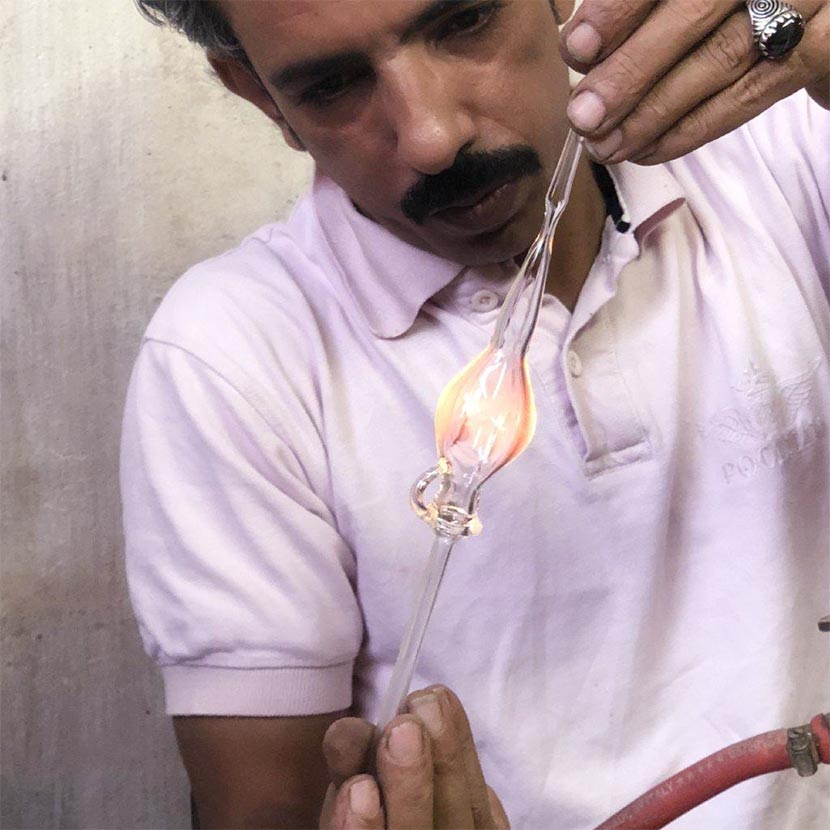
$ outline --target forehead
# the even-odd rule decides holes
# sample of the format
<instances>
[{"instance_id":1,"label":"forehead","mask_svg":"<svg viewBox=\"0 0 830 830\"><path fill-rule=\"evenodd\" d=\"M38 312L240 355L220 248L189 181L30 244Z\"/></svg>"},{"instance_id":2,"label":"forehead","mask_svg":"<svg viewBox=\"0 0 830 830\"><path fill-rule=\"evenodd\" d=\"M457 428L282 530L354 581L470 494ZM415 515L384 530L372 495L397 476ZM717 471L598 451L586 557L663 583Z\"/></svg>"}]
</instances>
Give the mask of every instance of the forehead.
<instances>
[{"instance_id":1,"label":"forehead","mask_svg":"<svg viewBox=\"0 0 830 830\"><path fill-rule=\"evenodd\" d=\"M281 62L313 52L347 49L371 50L389 40L403 37L411 23L425 13L447 11L455 7L462 8L472 0L254 0L222 0L221 5L235 33L251 56L263 57L269 53Z\"/></svg>"}]
</instances>

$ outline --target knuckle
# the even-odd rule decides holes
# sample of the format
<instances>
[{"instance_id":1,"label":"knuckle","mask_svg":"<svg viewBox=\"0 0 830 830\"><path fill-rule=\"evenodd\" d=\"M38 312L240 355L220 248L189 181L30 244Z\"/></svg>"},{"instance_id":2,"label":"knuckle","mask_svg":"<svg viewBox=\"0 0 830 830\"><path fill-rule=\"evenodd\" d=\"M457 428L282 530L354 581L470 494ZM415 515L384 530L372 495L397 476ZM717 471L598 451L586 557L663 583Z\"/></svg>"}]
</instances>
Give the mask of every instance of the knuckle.
<instances>
[{"instance_id":1,"label":"knuckle","mask_svg":"<svg viewBox=\"0 0 830 830\"><path fill-rule=\"evenodd\" d=\"M627 137L632 138L634 133L641 134L658 132L660 126L670 123L676 115L674 102L669 100L661 93L653 91L640 104L631 120L636 122L627 127Z\"/></svg>"},{"instance_id":2,"label":"knuckle","mask_svg":"<svg viewBox=\"0 0 830 830\"><path fill-rule=\"evenodd\" d=\"M702 20L708 19L711 15L713 10L713 5L711 0L684 0L673 7L674 12L678 15L683 22L689 24L695 24Z\"/></svg>"},{"instance_id":3,"label":"knuckle","mask_svg":"<svg viewBox=\"0 0 830 830\"><path fill-rule=\"evenodd\" d=\"M622 48L616 51L607 61L604 70L605 78L602 85L607 96L606 100L615 100L621 98L629 100L633 97L639 96L646 82L642 70L641 62Z\"/></svg>"},{"instance_id":4,"label":"knuckle","mask_svg":"<svg viewBox=\"0 0 830 830\"><path fill-rule=\"evenodd\" d=\"M690 152L712 137L715 121L704 105L678 121L670 130L663 134L653 147L647 158L639 158L637 163L656 163L672 159Z\"/></svg>"},{"instance_id":5,"label":"knuckle","mask_svg":"<svg viewBox=\"0 0 830 830\"><path fill-rule=\"evenodd\" d=\"M424 812L427 807L431 806L434 794L432 786L422 782L414 782L408 779L400 783L398 794L398 799L401 804L405 804L408 809L418 813Z\"/></svg>"},{"instance_id":6,"label":"knuckle","mask_svg":"<svg viewBox=\"0 0 830 830\"><path fill-rule=\"evenodd\" d=\"M621 19L626 20L636 16L640 13L643 3L636 0L617 0L608 4L618 22Z\"/></svg>"},{"instance_id":7,"label":"knuckle","mask_svg":"<svg viewBox=\"0 0 830 830\"><path fill-rule=\"evenodd\" d=\"M735 101L736 109L742 113L754 113L760 103L767 95L768 82L763 71L751 71L741 78L735 89ZM759 64L757 69L764 70L765 64Z\"/></svg>"},{"instance_id":8,"label":"knuckle","mask_svg":"<svg viewBox=\"0 0 830 830\"><path fill-rule=\"evenodd\" d=\"M718 72L729 76L733 76L743 70L753 62L751 44L739 36L731 29L719 28L702 44L701 48L704 58L715 66Z\"/></svg>"},{"instance_id":9,"label":"knuckle","mask_svg":"<svg viewBox=\"0 0 830 830\"><path fill-rule=\"evenodd\" d=\"M590 19L593 24L599 26L604 30L612 30L623 22L635 17L639 14L643 5L642 0L585 0L580 10L580 14L585 18Z\"/></svg>"},{"instance_id":10,"label":"knuckle","mask_svg":"<svg viewBox=\"0 0 830 830\"><path fill-rule=\"evenodd\" d=\"M768 106L801 88L810 76L811 71L803 53L795 49L782 61L759 61L734 84L734 99L736 111L746 119L755 115Z\"/></svg>"},{"instance_id":11,"label":"knuckle","mask_svg":"<svg viewBox=\"0 0 830 830\"><path fill-rule=\"evenodd\" d=\"M702 107L680 121L671 134L671 142L675 147L679 147L692 149L700 144L702 136L708 136L714 129L713 119L706 108Z\"/></svg>"},{"instance_id":12,"label":"knuckle","mask_svg":"<svg viewBox=\"0 0 830 830\"><path fill-rule=\"evenodd\" d=\"M796 47L786 58L782 66L786 73L787 79L791 81L795 79L804 79L805 82L810 79L816 77L816 69L813 65L805 50ZM828 70L828 65L826 61L823 68L825 72Z\"/></svg>"},{"instance_id":13,"label":"knuckle","mask_svg":"<svg viewBox=\"0 0 830 830\"><path fill-rule=\"evenodd\" d=\"M435 747L433 754L433 766L437 774L445 775L457 772L463 773L464 766L464 762L462 750L457 741L453 740L441 741L441 746Z\"/></svg>"}]
</instances>

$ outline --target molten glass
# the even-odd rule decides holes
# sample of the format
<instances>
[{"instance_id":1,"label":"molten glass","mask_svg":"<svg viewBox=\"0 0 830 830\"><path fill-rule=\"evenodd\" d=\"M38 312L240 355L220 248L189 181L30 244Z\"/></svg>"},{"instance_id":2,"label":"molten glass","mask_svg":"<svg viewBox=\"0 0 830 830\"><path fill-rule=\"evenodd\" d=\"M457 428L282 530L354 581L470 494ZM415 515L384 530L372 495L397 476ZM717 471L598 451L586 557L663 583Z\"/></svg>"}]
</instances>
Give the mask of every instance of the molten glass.
<instances>
[{"instance_id":1,"label":"molten glass","mask_svg":"<svg viewBox=\"0 0 830 830\"><path fill-rule=\"evenodd\" d=\"M415 512L439 533L455 538L479 533L481 529L477 509L480 487L492 475L518 456L530 442L535 430L536 412L526 357L522 352L505 345L495 346L495 337L485 350L454 377L444 389L438 401L435 417L435 433L439 460L437 465L422 475L412 488L411 503ZM440 486L432 501L424 503L425 491L437 478Z\"/></svg>"},{"instance_id":2,"label":"molten glass","mask_svg":"<svg viewBox=\"0 0 830 830\"><path fill-rule=\"evenodd\" d=\"M494 349L492 344L457 374L444 389L438 401L435 417L435 427L438 455L449 462L454 474L477 480L479 485L521 453L530 442L535 430L536 414L526 357L511 355L503 349Z\"/></svg>"}]
</instances>

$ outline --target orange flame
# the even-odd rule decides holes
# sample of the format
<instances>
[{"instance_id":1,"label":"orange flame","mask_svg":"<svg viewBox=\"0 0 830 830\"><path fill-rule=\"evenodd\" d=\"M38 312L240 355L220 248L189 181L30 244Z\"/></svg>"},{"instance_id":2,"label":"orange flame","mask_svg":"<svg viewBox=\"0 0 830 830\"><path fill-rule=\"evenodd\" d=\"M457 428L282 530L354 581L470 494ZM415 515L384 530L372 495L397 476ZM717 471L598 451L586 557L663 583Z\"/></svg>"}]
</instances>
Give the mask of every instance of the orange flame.
<instances>
[{"instance_id":1,"label":"orange flame","mask_svg":"<svg viewBox=\"0 0 830 830\"><path fill-rule=\"evenodd\" d=\"M503 351L489 347L455 376L444 389L438 401L435 417L435 430L439 457L444 457L456 468L477 472L481 482L514 459L526 448L535 433L536 411L526 358L507 358Z\"/></svg>"}]
</instances>

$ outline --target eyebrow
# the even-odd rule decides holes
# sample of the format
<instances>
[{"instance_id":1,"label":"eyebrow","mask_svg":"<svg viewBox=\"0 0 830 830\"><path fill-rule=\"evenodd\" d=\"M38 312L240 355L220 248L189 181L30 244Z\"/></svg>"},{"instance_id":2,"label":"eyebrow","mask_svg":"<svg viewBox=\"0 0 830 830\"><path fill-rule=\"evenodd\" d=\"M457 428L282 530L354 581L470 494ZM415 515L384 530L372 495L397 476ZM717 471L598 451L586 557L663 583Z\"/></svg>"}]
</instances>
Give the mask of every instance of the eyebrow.
<instances>
[{"instance_id":1,"label":"eyebrow","mask_svg":"<svg viewBox=\"0 0 830 830\"><path fill-rule=\"evenodd\" d=\"M348 51L324 57L298 61L274 72L268 76L269 83L279 89L309 81L327 74L365 62L365 56L355 51Z\"/></svg>"},{"instance_id":2,"label":"eyebrow","mask_svg":"<svg viewBox=\"0 0 830 830\"><path fill-rule=\"evenodd\" d=\"M312 80L330 73L365 63L365 55L355 50L350 50L318 58L312 58L298 61L269 74L268 82L275 87L280 89ZM405 43L413 38L416 34L453 10L463 10L479 0L434 0L430 4L413 17L405 26L400 36L400 42Z\"/></svg>"}]
</instances>

